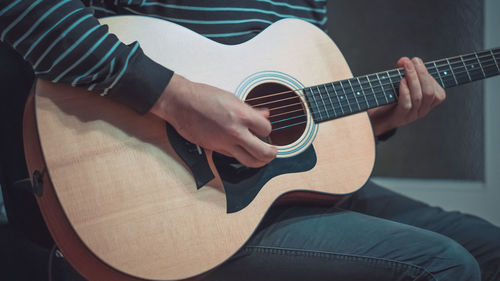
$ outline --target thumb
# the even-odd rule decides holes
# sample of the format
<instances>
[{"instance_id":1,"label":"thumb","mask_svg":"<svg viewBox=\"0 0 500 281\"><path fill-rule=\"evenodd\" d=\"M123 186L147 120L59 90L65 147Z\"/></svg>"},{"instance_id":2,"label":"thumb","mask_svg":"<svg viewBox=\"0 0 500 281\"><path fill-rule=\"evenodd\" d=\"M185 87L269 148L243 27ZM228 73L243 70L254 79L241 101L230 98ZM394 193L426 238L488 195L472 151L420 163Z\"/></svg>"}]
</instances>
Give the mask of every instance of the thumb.
<instances>
[{"instance_id":1,"label":"thumb","mask_svg":"<svg viewBox=\"0 0 500 281\"><path fill-rule=\"evenodd\" d=\"M256 108L256 109L260 115L267 119L269 118L270 114L270 110L267 108Z\"/></svg>"},{"instance_id":2,"label":"thumb","mask_svg":"<svg viewBox=\"0 0 500 281\"><path fill-rule=\"evenodd\" d=\"M267 136L271 133L272 127L271 123L268 119L270 115L270 113L269 109L265 108L252 108L252 110L256 113L255 118L250 119L247 123L248 127L251 131L259 136L263 137Z\"/></svg>"}]
</instances>

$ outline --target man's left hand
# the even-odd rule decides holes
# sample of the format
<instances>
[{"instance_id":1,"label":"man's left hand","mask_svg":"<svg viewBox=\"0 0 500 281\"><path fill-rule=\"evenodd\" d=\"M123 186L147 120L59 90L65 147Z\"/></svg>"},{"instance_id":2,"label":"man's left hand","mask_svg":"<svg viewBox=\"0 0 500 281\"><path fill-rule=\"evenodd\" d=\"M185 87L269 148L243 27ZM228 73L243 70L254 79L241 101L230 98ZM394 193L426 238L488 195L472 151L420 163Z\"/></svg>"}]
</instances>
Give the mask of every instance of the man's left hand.
<instances>
[{"instance_id":1,"label":"man's left hand","mask_svg":"<svg viewBox=\"0 0 500 281\"><path fill-rule=\"evenodd\" d=\"M403 67L405 72L405 77L401 79L399 90L399 98L397 104L392 104L368 110L375 136L380 135L390 130L410 123L426 116L430 110L445 100L446 94L444 90L432 76L428 72L424 64L420 58L415 58L411 59L404 57L397 62L397 67Z\"/></svg>"}]
</instances>

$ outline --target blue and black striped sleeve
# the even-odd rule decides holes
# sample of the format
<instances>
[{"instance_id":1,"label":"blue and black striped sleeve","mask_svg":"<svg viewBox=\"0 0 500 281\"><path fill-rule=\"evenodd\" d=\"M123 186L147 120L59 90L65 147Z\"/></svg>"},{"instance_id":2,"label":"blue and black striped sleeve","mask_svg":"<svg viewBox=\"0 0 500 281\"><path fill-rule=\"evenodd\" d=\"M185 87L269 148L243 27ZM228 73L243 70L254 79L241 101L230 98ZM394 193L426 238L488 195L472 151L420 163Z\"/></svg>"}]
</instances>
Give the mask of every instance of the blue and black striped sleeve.
<instances>
[{"instance_id":1,"label":"blue and black striped sleeve","mask_svg":"<svg viewBox=\"0 0 500 281\"><path fill-rule=\"evenodd\" d=\"M31 64L37 77L56 83L65 83L77 87L81 87L116 100L133 108L140 113L146 113L154 105L173 75L172 71L156 63L145 55L137 42L127 45L121 43L115 35L108 33L107 26L101 25L93 15L91 9L85 7L81 1L70 0L56 1L41 1L18 0L14 1L0 1L0 40L7 43L19 53Z\"/></svg>"}]
</instances>

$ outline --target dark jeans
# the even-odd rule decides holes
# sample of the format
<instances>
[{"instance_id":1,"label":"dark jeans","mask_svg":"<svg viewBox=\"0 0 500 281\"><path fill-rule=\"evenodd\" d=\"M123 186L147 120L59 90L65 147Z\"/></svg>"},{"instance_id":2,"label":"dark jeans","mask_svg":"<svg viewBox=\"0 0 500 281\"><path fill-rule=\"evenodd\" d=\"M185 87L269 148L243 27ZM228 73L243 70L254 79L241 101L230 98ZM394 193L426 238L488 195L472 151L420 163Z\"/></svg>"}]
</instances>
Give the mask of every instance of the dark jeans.
<instances>
[{"instance_id":1,"label":"dark jeans","mask_svg":"<svg viewBox=\"0 0 500 281\"><path fill-rule=\"evenodd\" d=\"M272 207L256 232L241 250L225 263L211 272L205 280L209 281L282 280L291 281L324 280L349 281L368 280L372 281L407 280L468 280L500 280L500 228L476 217L455 212L447 212L410 199L369 182L346 201L335 207L326 207L302 205ZM47 271L50 249L32 241L39 231L33 230L29 233L22 233L4 225L0 231L0 280L19 280L44 281L48 279ZM63 259L53 257L52 280L63 281L82 280Z\"/></svg>"},{"instance_id":2,"label":"dark jeans","mask_svg":"<svg viewBox=\"0 0 500 281\"><path fill-rule=\"evenodd\" d=\"M500 228L476 217L455 212L446 212L439 208L431 207L393 192L370 182L343 203L336 207L296 206L275 207L270 211L257 231L241 250L227 262L209 275L205 280L264 280L268 281L281 280L293 281L298 280L347 280L351 281L364 280L451 280L455 281L500 280Z\"/></svg>"}]
</instances>

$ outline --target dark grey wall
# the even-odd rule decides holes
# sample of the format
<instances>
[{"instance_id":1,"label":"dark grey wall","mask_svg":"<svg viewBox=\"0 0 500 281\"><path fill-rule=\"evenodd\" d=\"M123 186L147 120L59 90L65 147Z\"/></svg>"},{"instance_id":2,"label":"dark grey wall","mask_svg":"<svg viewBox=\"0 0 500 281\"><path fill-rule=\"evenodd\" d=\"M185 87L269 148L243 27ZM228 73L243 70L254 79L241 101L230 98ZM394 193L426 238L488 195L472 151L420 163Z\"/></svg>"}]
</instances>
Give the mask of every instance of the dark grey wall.
<instances>
[{"instance_id":1,"label":"dark grey wall","mask_svg":"<svg viewBox=\"0 0 500 281\"><path fill-rule=\"evenodd\" d=\"M353 0L349 1L329 0L329 33L341 50L348 61L355 76L393 68L397 60L402 56L419 56L425 61L457 55L481 49L483 44L483 0L422 0L418 1L400 0ZM484 180L484 163L483 96L482 81L447 90L448 99L427 117L413 124L399 129L396 135L386 142L377 146L377 156L374 175L386 177L431 178Z\"/></svg>"}]
</instances>

